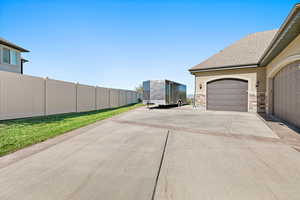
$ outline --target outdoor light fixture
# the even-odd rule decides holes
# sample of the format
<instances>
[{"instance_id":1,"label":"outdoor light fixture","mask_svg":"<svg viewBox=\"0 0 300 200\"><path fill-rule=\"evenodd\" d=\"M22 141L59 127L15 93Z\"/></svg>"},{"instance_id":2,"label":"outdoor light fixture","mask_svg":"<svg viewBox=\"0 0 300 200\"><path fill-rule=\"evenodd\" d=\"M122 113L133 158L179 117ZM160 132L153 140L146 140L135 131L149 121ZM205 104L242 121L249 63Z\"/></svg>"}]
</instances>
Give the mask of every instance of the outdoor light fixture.
<instances>
[{"instance_id":1,"label":"outdoor light fixture","mask_svg":"<svg viewBox=\"0 0 300 200\"><path fill-rule=\"evenodd\" d=\"M256 88L260 87L259 86L259 83L261 82L257 81L256 84Z\"/></svg>"},{"instance_id":2,"label":"outdoor light fixture","mask_svg":"<svg viewBox=\"0 0 300 200\"><path fill-rule=\"evenodd\" d=\"M201 89L202 89L202 85L201 82L199 86L200 88Z\"/></svg>"}]
</instances>

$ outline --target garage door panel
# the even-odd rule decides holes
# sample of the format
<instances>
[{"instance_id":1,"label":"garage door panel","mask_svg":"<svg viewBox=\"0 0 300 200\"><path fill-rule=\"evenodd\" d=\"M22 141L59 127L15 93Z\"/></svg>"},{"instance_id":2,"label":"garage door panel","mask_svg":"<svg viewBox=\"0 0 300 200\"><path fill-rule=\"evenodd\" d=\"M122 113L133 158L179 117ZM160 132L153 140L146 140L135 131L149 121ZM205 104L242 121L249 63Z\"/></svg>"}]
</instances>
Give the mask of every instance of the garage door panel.
<instances>
[{"instance_id":1,"label":"garage door panel","mask_svg":"<svg viewBox=\"0 0 300 200\"><path fill-rule=\"evenodd\" d=\"M248 104L244 101L248 99L240 99L227 101L222 99L213 99L212 101L211 99L209 104L216 105L238 105L236 104L241 105L246 105Z\"/></svg>"},{"instance_id":2,"label":"garage door panel","mask_svg":"<svg viewBox=\"0 0 300 200\"><path fill-rule=\"evenodd\" d=\"M300 71L299 67L300 61L298 61L288 65L278 72L274 78L274 114L278 117L291 123L297 126L300 126L300 97L299 92L300 86Z\"/></svg>"},{"instance_id":3,"label":"garage door panel","mask_svg":"<svg viewBox=\"0 0 300 200\"><path fill-rule=\"evenodd\" d=\"M245 111L249 110L248 109L248 92L247 94L248 86L248 82L246 81L235 79L224 79L208 83L207 88L207 109L212 110Z\"/></svg>"},{"instance_id":4,"label":"garage door panel","mask_svg":"<svg viewBox=\"0 0 300 200\"><path fill-rule=\"evenodd\" d=\"M207 107L211 109L209 110L215 110L212 108L219 107L223 107L224 109L222 110L227 111L230 109L231 112L230 106L231 107L240 107L242 108L241 111L247 111L247 109L245 108L247 108L245 104L230 102L232 103L228 103L224 104L220 103L214 104L214 106L211 106Z\"/></svg>"},{"instance_id":5,"label":"garage door panel","mask_svg":"<svg viewBox=\"0 0 300 200\"><path fill-rule=\"evenodd\" d=\"M247 82L248 81L244 81L236 82L236 80L232 81L228 80L221 80L216 82L218 82L217 84L213 84L209 87L216 87L216 86L225 88L228 87L226 88L231 87L237 87L239 88L241 84L245 84L246 86Z\"/></svg>"},{"instance_id":6,"label":"garage door panel","mask_svg":"<svg viewBox=\"0 0 300 200\"><path fill-rule=\"evenodd\" d=\"M215 100L210 100L209 104L214 105L238 105L236 104L241 105L247 105L247 103L245 103L245 100L247 99L242 99L227 101L222 99L218 100L213 99Z\"/></svg>"},{"instance_id":7,"label":"garage door panel","mask_svg":"<svg viewBox=\"0 0 300 200\"><path fill-rule=\"evenodd\" d=\"M231 101L239 101L243 100L246 104L247 96L235 95L221 94L223 95L209 95L211 96L207 99L210 101L228 101L226 100Z\"/></svg>"},{"instance_id":8,"label":"garage door panel","mask_svg":"<svg viewBox=\"0 0 300 200\"><path fill-rule=\"evenodd\" d=\"M210 88L215 89L241 89L241 85L235 84L227 84L223 82L224 84L223 86L222 83L218 84L219 85L214 85L210 86Z\"/></svg>"},{"instance_id":9,"label":"garage door panel","mask_svg":"<svg viewBox=\"0 0 300 200\"><path fill-rule=\"evenodd\" d=\"M209 110L224 111L237 111L242 112L240 111L245 112L247 111L244 106L233 106L223 105L221 106L215 106L212 108L211 109L208 107Z\"/></svg>"},{"instance_id":10,"label":"garage door panel","mask_svg":"<svg viewBox=\"0 0 300 200\"><path fill-rule=\"evenodd\" d=\"M218 89L214 90L208 91L208 94L213 95L223 94L242 95L248 95L247 91L239 89Z\"/></svg>"}]
</instances>

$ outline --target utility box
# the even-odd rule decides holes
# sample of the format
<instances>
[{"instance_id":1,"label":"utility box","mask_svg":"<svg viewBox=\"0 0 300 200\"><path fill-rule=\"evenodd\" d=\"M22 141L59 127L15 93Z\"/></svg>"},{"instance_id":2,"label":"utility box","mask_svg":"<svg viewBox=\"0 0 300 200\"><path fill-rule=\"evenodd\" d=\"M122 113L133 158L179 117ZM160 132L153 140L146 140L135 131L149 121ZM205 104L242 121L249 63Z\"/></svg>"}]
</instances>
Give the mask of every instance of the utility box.
<instances>
[{"instance_id":1,"label":"utility box","mask_svg":"<svg viewBox=\"0 0 300 200\"><path fill-rule=\"evenodd\" d=\"M164 105L173 105L178 104L179 99L181 99L183 105L187 103L186 98L186 85L181 84L173 81L165 80L149 80L143 82L143 103L145 104Z\"/></svg>"}]
</instances>

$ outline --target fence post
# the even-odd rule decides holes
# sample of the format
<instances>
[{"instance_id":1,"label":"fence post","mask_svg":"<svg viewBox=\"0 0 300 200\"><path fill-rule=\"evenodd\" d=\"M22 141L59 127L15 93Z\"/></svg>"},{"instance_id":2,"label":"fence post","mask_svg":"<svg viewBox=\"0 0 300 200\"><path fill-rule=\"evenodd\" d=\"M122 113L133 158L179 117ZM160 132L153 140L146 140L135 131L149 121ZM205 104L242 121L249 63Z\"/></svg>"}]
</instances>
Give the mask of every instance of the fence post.
<instances>
[{"instance_id":1,"label":"fence post","mask_svg":"<svg viewBox=\"0 0 300 200\"><path fill-rule=\"evenodd\" d=\"M118 90L118 106L116 107L120 107L121 105L121 90Z\"/></svg>"},{"instance_id":2,"label":"fence post","mask_svg":"<svg viewBox=\"0 0 300 200\"><path fill-rule=\"evenodd\" d=\"M95 110L97 110L97 86L95 86Z\"/></svg>"},{"instance_id":3,"label":"fence post","mask_svg":"<svg viewBox=\"0 0 300 200\"><path fill-rule=\"evenodd\" d=\"M78 84L80 83L76 82L75 85L75 94L76 98L75 101L76 107L75 111L78 112Z\"/></svg>"},{"instance_id":4,"label":"fence post","mask_svg":"<svg viewBox=\"0 0 300 200\"><path fill-rule=\"evenodd\" d=\"M47 77L45 77L44 80L44 116L48 115L47 114L47 82L49 78Z\"/></svg>"},{"instance_id":5,"label":"fence post","mask_svg":"<svg viewBox=\"0 0 300 200\"><path fill-rule=\"evenodd\" d=\"M111 105L111 89L108 89L108 96L109 104L109 108L113 107Z\"/></svg>"}]
</instances>

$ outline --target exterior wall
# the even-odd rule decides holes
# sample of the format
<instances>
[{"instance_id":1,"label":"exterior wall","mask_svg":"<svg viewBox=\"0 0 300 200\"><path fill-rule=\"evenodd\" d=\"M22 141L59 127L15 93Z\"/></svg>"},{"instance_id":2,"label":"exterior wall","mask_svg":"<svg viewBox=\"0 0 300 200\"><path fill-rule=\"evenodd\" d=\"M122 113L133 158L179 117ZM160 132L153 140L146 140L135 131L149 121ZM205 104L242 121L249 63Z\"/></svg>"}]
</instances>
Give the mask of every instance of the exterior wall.
<instances>
[{"instance_id":1,"label":"exterior wall","mask_svg":"<svg viewBox=\"0 0 300 200\"><path fill-rule=\"evenodd\" d=\"M21 75L13 73L5 72L0 72L0 120L16 118L20 118L44 115L45 101L45 90L44 79L36 77Z\"/></svg>"},{"instance_id":2,"label":"exterior wall","mask_svg":"<svg viewBox=\"0 0 300 200\"><path fill-rule=\"evenodd\" d=\"M3 71L18 73L21 73L21 52L17 50L4 45L0 45L0 70ZM17 61L18 59L17 65L7 64L3 63L2 55L3 49L2 49L3 47L13 50L15 50L17 53Z\"/></svg>"},{"instance_id":3,"label":"exterior wall","mask_svg":"<svg viewBox=\"0 0 300 200\"><path fill-rule=\"evenodd\" d=\"M294 39L282 52L269 63L266 67L267 88L266 95L266 112L269 114L273 114L273 79L274 77L279 71L290 63L300 60L300 35Z\"/></svg>"},{"instance_id":4,"label":"exterior wall","mask_svg":"<svg viewBox=\"0 0 300 200\"><path fill-rule=\"evenodd\" d=\"M223 70L216 71L202 72L196 73L195 94L196 100L195 102L196 106L202 107L206 109L206 103L207 83L213 80L227 78L235 78L249 81L248 82L248 112L265 112L265 94L266 88L265 77L265 68L247 68L245 69ZM256 86L258 82L258 88ZM200 85L203 87L200 89Z\"/></svg>"},{"instance_id":5,"label":"exterior wall","mask_svg":"<svg viewBox=\"0 0 300 200\"><path fill-rule=\"evenodd\" d=\"M96 110L96 88L92 86L77 84L77 112L84 112L89 111Z\"/></svg>"}]
</instances>

